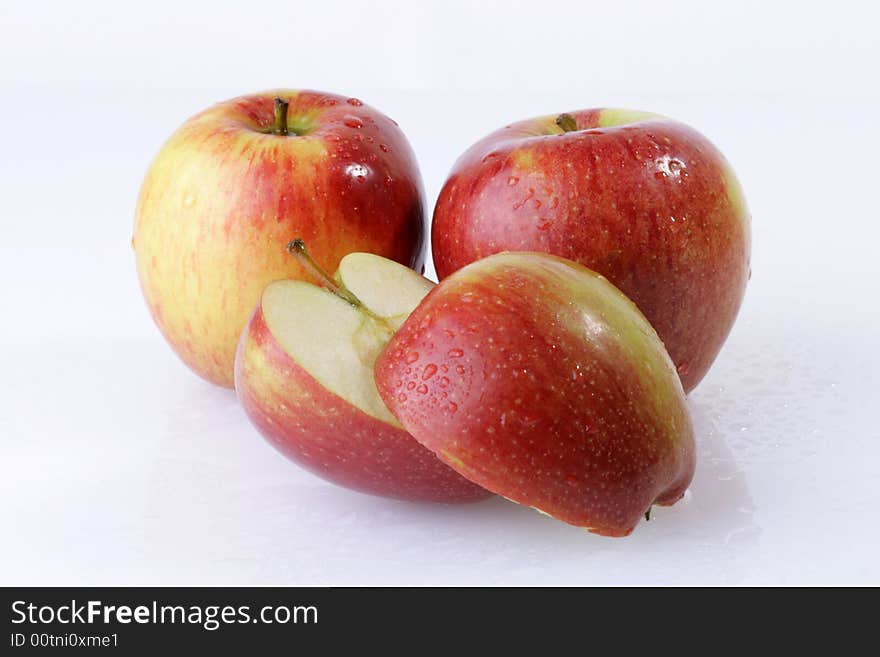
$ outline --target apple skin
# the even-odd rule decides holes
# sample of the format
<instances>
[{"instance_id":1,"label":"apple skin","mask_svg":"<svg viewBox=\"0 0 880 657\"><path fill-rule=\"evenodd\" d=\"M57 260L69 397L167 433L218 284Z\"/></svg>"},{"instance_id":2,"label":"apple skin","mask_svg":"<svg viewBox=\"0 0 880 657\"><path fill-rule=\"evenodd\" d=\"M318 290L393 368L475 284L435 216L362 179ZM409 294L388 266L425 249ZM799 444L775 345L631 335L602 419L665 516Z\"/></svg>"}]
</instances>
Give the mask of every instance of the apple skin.
<instances>
[{"instance_id":1,"label":"apple skin","mask_svg":"<svg viewBox=\"0 0 880 657\"><path fill-rule=\"evenodd\" d=\"M242 335L235 361L235 387L240 402L249 418L268 441L283 454L314 474L339 485L365 493L410 501L461 503L481 500L491 496L489 492L472 483L447 466L403 429L372 417L324 387L290 357L268 329L260 306L254 312Z\"/></svg>"},{"instance_id":2,"label":"apple skin","mask_svg":"<svg viewBox=\"0 0 880 657\"><path fill-rule=\"evenodd\" d=\"M723 345L737 314L750 273L750 219L737 178L720 152L703 136L684 124L660 116L627 110L597 109L572 112L578 130L564 133L551 116L519 122L491 134L468 149L456 163L441 192L433 215L432 238L434 264L441 280L463 266L491 254L507 250L545 252L574 260L601 274L631 298L656 329L677 368L686 393L701 381Z\"/></svg>"},{"instance_id":3,"label":"apple skin","mask_svg":"<svg viewBox=\"0 0 880 657\"><path fill-rule=\"evenodd\" d=\"M265 286L273 280L292 278L309 280L300 264L284 250L294 236L305 239L315 260L328 271L334 271L343 255L357 251L376 253L421 271L424 263L424 204L422 182L413 151L395 122L359 100L315 91L277 90L230 99L206 110L185 122L163 147L146 174L137 204L133 241L141 287L156 324L179 357L200 376L221 386L233 386L233 362L238 339ZM275 96L289 100L288 123L305 134L272 135Z\"/></svg>"},{"instance_id":4,"label":"apple skin","mask_svg":"<svg viewBox=\"0 0 880 657\"><path fill-rule=\"evenodd\" d=\"M469 265L441 282L409 316L376 361L374 372L379 394L404 427L418 440L470 480L502 496L601 535L627 536L652 504L670 505L682 497L693 476L695 455L693 433L682 388L673 364L653 329L631 301L604 278L574 262L538 253L501 253Z\"/></svg>"}]
</instances>

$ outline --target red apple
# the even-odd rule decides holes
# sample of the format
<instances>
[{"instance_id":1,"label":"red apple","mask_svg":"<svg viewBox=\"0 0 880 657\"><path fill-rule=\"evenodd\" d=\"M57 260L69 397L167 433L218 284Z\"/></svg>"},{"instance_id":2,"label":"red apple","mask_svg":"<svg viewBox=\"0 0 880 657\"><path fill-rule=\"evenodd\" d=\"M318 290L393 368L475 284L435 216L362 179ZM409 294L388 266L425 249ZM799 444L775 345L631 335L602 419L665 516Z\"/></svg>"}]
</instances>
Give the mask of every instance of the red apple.
<instances>
[{"instance_id":1,"label":"red apple","mask_svg":"<svg viewBox=\"0 0 880 657\"><path fill-rule=\"evenodd\" d=\"M469 263L499 251L541 251L572 259L602 274L633 300L650 321L669 351L686 391L693 389L707 372L727 337L739 308L750 271L750 218L734 173L720 152L702 135L685 125L657 115L616 109L598 109L533 119L512 124L479 141L459 158L441 192L433 217L432 237L434 261L440 280Z\"/></svg>"},{"instance_id":2,"label":"red apple","mask_svg":"<svg viewBox=\"0 0 880 657\"><path fill-rule=\"evenodd\" d=\"M424 220L422 184L414 155L396 122L358 100L314 91L279 90L236 98L218 104L189 119L165 144L147 172L138 200L133 242L142 289L156 323L177 354L198 374L217 384L232 387L236 343L264 287L273 280L302 277L302 267L285 253L285 246L296 234L306 238L318 263L333 272L344 255L358 250L375 253L420 270L423 265Z\"/></svg>"},{"instance_id":3,"label":"red apple","mask_svg":"<svg viewBox=\"0 0 880 657\"><path fill-rule=\"evenodd\" d=\"M407 433L380 400L373 379L373 362L393 332L434 285L407 267L374 255L355 253L342 259L335 282L325 278L329 290L302 281L286 280L269 284L242 336L235 363L235 389L248 416L270 443L291 459L325 479L359 491L401 499L443 502L466 502L485 498L491 494L454 472Z\"/></svg>"},{"instance_id":4,"label":"red apple","mask_svg":"<svg viewBox=\"0 0 880 657\"><path fill-rule=\"evenodd\" d=\"M613 536L628 535L653 504L669 505L682 498L694 471L694 441L684 393L674 367L655 331L630 300L602 277L576 263L545 254L504 252L473 263L442 281L407 318L375 362L375 379L381 397L408 432L468 479L500 495L596 533Z\"/></svg>"}]
</instances>

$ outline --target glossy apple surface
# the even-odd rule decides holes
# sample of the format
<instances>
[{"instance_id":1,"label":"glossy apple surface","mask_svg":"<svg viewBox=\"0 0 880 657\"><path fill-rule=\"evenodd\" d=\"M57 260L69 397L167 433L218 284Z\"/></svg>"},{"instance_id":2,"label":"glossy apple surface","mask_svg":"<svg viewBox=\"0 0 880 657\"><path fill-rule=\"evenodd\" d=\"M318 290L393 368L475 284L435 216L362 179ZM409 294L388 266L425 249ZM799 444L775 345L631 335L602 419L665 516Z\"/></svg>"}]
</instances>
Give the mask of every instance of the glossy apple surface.
<instances>
[{"instance_id":1,"label":"glossy apple surface","mask_svg":"<svg viewBox=\"0 0 880 657\"><path fill-rule=\"evenodd\" d=\"M224 101L191 118L168 140L148 170L138 199L133 241L142 290L157 326L182 360L199 375L219 385L232 387L234 354L239 336L266 285L273 280L303 277L301 266L284 251L293 236L305 238L316 261L332 272L345 254L356 251L373 252L419 270L423 267L424 226L422 182L412 150L395 122L358 100L314 91L278 90ZM287 100L287 134L275 134L275 96Z\"/></svg>"},{"instance_id":2,"label":"glossy apple surface","mask_svg":"<svg viewBox=\"0 0 880 657\"><path fill-rule=\"evenodd\" d=\"M502 253L471 264L442 281L409 316L377 360L374 373L381 398L411 434L468 479L496 493L564 521L610 537L628 535L653 504L671 505L684 494L694 471L694 441L684 393L674 367L656 333L631 301L602 277L576 263L543 253Z\"/></svg>"},{"instance_id":3,"label":"glossy apple surface","mask_svg":"<svg viewBox=\"0 0 880 657\"><path fill-rule=\"evenodd\" d=\"M487 498L490 494L453 471L405 431L379 398L373 378L373 361L396 329L433 285L415 272L384 258L367 254L352 254L342 259L336 279L360 300L356 306L331 292L303 281L278 281L268 285L242 336L235 363L235 388L248 417L271 444L292 460L328 481L362 492L407 500L445 502L464 502Z\"/></svg>"},{"instance_id":4,"label":"glossy apple surface","mask_svg":"<svg viewBox=\"0 0 880 657\"><path fill-rule=\"evenodd\" d=\"M539 251L573 259L605 276L637 304L665 343L687 392L694 388L707 372L726 339L740 307L750 270L750 217L734 173L718 149L692 128L664 117L625 110L603 109L573 112L558 122L555 115L519 122L498 131L475 144L457 161L440 195L433 217L432 238L434 261L440 280L469 263L499 251Z\"/></svg>"}]
</instances>

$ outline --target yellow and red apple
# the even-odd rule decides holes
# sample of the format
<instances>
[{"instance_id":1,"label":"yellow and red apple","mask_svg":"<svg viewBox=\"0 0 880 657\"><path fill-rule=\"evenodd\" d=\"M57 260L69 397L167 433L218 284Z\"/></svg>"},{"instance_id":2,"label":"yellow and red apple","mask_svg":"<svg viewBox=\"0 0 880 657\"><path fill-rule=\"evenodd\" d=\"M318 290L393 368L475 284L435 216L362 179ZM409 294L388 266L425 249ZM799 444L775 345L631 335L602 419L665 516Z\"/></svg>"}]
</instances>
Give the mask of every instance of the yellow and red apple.
<instances>
[{"instance_id":1,"label":"yellow and red apple","mask_svg":"<svg viewBox=\"0 0 880 657\"><path fill-rule=\"evenodd\" d=\"M441 192L433 217L432 236L434 264L441 280L471 262L500 251L540 251L572 259L600 273L632 299L655 328L672 357L686 392L694 388L707 372L728 335L742 301L749 272L750 248L750 219L738 181L725 158L705 137L682 123L643 112L601 108L543 117L511 124L476 143L459 158Z\"/></svg>"},{"instance_id":2,"label":"yellow and red apple","mask_svg":"<svg viewBox=\"0 0 880 657\"><path fill-rule=\"evenodd\" d=\"M374 255L357 253L342 258L335 280L324 279L325 288L294 280L276 281L267 286L241 338L235 363L235 385L240 402L251 420L272 445L295 462L327 480L358 491L401 499L452 503L474 501L491 494L455 472L406 432L380 399L373 378L374 361L396 329L434 284L401 264ZM295 241L291 247L304 250L301 242Z\"/></svg>"},{"instance_id":3,"label":"yellow and red apple","mask_svg":"<svg viewBox=\"0 0 880 657\"><path fill-rule=\"evenodd\" d=\"M133 241L142 290L158 327L181 359L200 376L223 386L233 385L233 362L238 339L265 286L273 280L304 277L304 269L284 251L292 235L305 237L316 260L326 269L335 270L344 255L358 250L381 255L418 270L423 267L424 211L422 184L416 160L405 136L393 120L356 99L312 91L277 90L223 101L188 120L171 136L149 168L138 199Z\"/></svg>"},{"instance_id":4,"label":"yellow and red apple","mask_svg":"<svg viewBox=\"0 0 880 657\"><path fill-rule=\"evenodd\" d=\"M459 473L488 490L572 524L609 536L628 535L653 504L669 505L680 499L692 479L694 468L694 439L683 390L672 362L653 328L630 300L603 277L574 262L539 253L501 253L468 265L440 282L411 313L376 360L374 374L380 396L405 429Z\"/></svg>"}]
</instances>

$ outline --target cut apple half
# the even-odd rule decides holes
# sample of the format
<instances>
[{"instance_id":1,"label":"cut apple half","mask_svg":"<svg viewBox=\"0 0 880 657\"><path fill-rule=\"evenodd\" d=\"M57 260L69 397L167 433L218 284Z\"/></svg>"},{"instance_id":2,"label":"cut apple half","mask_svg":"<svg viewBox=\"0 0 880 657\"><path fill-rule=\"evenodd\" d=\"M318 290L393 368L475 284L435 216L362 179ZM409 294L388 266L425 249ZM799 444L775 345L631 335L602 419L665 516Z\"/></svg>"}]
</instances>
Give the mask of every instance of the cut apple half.
<instances>
[{"instance_id":1,"label":"cut apple half","mask_svg":"<svg viewBox=\"0 0 880 657\"><path fill-rule=\"evenodd\" d=\"M359 491L402 499L465 503L492 495L456 473L404 430L380 398L374 380L373 363L404 320L433 287L432 283L404 265L372 254L354 253L343 258L333 279L313 264L302 246L301 256L324 286L293 280L275 281L265 288L260 302L242 336L236 357L235 388L248 416L269 441L292 460L330 481Z\"/></svg>"}]
</instances>

